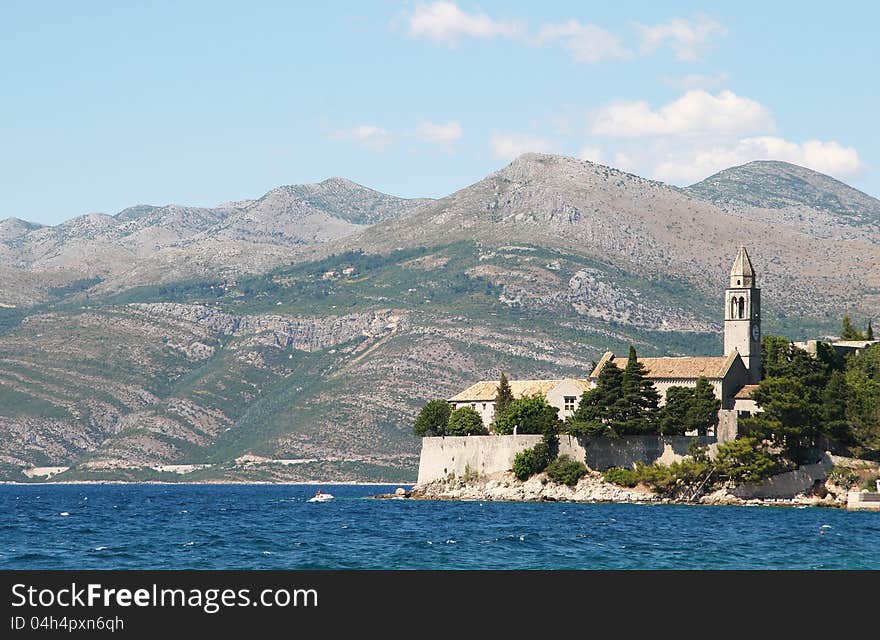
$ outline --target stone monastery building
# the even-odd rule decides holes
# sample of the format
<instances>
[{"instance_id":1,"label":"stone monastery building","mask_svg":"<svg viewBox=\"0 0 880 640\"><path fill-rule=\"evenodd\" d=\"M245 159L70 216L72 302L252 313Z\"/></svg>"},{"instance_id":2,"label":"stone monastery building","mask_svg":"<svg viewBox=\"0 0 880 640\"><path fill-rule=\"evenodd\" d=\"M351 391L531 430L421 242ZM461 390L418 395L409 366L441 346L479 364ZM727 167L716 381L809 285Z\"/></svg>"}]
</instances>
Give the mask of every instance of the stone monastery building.
<instances>
[{"instance_id":1,"label":"stone monastery building","mask_svg":"<svg viewBox=\"0 0 880 640\"><path fill-rule=\"evenodd\" d=\"M756 284L756 276L745 247L740 247L734 262L724 300L724 353L716 357L672 357L638 358L660 395L663 404L667 389L673 386L693 387L701 376L707 378L721 402L717 434L719 441L735 438L737 418L760 410L750 396L761 378L761 348L760 290ZM606 352L588 377L550 380L511 380L510 384L514 398L538 394L545 396L550 404L558 409L560 418L565 419L576 410L583 392L593 388L602 369L607 366L625 366L626 357L618 358L611 352ZM448 399L453 409L463 406L470 406L478 411L488 428L494 417L494 401L499 381L481 381Z\"/></svg>"}]
</instances>

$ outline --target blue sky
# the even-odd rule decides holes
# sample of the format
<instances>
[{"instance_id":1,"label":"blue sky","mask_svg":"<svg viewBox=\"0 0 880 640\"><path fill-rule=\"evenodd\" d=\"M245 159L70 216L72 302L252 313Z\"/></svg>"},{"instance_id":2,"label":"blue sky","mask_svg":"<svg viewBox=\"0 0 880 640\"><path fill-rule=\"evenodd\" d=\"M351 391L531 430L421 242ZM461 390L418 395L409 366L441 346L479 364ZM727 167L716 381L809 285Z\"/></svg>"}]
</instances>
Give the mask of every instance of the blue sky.
<instances>
[{"instance_id":1,"label":"blue sky","mask_svg":"<svg viewBox=\"0 0 880 640\"><path fill-rule=\"evenodd\" d=\"M725 167L763 158L787 160L822 171L880 197L880 92L877 88L880 49L876 32L880 11L876 3L734 2L382 2L82 2L5 2L0 36L0 218L14 216L50 225L93 210L112 213L137 203L206 205L259 196L276 185L318 181L336 174L399 196L442 196L474 182L526 150L547 151L583 157L675 184L689 184Z\"/></svg>"}]
</instances>

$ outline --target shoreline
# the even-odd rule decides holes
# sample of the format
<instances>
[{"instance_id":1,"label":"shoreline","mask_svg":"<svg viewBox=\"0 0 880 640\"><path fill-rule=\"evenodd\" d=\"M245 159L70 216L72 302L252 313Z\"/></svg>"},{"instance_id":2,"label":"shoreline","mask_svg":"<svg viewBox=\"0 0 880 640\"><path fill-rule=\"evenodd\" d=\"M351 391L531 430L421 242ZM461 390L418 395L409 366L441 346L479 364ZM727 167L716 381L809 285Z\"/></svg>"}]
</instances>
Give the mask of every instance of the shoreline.
<instances>
[{"instance_id":1,"label":"shoreline","mask_svg":"<svg viewBox=\"0 0 880 640\"><path fill-rule=\"evenodd\" d=\"M374 497L381 498L401 498L417 500L448 501L519 502L553 502L591 504L625 504L715 506L769 506L803 508L811 506L840 509L847 509L846 491L826 490L822 495L814 493L746 498L739 497L722 488L700 496L680 497L659 494L641 485L629 488L605 482L598 473L587 475L574 486L556 484L542 473L524 481L518 480L509 472L467 479L455 478L417 485L403 495L397 494L387 494Z\"/></svg>"}]
</instances>

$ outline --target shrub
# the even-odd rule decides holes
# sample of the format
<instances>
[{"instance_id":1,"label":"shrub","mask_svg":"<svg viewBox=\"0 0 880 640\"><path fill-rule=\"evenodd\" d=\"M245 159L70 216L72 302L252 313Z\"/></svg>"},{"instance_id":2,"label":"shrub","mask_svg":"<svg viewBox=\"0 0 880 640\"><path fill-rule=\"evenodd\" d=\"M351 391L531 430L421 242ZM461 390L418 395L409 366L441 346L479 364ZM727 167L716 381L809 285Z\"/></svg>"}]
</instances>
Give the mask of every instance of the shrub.
<instances>
[{"instance_id":1,"label":"shrub","mask_svg":"<svg viewBox=\"0 0 880 640\"><path fill-rule=\"evenodd\" d=\"M603 474L604 481L627 487L633 487L640 483L645 485L662 495L670 495L678 493L683 493L692 497L708 478L713 469L712 463L708 460L692 459L686 459L669 465L658 464L648 465L641 462L637 463L635 469L628 469L613 467L606 470Z\"/></svg>"},{"instance_id":2,"label":"shrub","mask_svg":"<svg viewBox=\"0 0 880 640\"><path fill-rule=\"evenodd\" d=\"M524 481L528 480L534 473L537 473L536 469L535 454L533 448L528 448L516 454L513 465L513 473L519 480Z\"/></svg>"},{"instance_id":3,"label":"shrub","mask_svg":"<svg viewBox=\"0 0 880 640\"><path fill-rule=\"evenodd\" d=\"M615 484L626 487L634 487L640 482L635 470L618 467L612 467L607 469L603 473L603 478L605 482Z\"/></svg>"},{"instance_id":4,"label":"shrub","mask_svg":"<svg viewBox=\"0 0 880 640\"><path fill-rule=\"evenodd\" d=\"M575 485L581 477L585 475L587 470L585 465L581 462L573 459L566 455L562 455L553 460L546 468L546 473L554 482L571 486Z\"/></svg>"},{"instance_id":5,"label":"shrub","mask_svg":"<svg viewBox=\"0 0 880 640\"><path fill-rule=\"evenodd\" d=\"M661 464L646 465L640 462L636 464L635 474L639 481L661 494L667 494L672 492L678 480L677 475L671 467Z\"/></svg>"},{"instance_id":6,"label":"shrub","mask_svg":"<svg viewBox=\"0 0 880 640\"><path fill-rule=\"evenodd\" d=\"M482 419L477 411L470 407L465 406L457 409L451 413L448 422L447 433L454 436L477 435L484 435L488 433L484 426Z\"/></svg>"},{"instance_id":7,"label":"shrub","mask_svg":"<svg viewBox=\"0 0 880 640\"><path fill-rule=\"evenodd\" d=\"M479 478L479 474L476 470L472 469L469 463L466 466L462 479L465 483L469 483L474 481Z\"/></svg>"},{"instance_id":8,"label":"shrub","mask_svg":"<svg viewBox=\"0 0 880 640\"><path fill-rule=\"evenodd\" d=\"M828 479L835 484L845 489L850 489L857 485L859 481L858 474L848 467L836 466L831 469L828 475Z\"/></svg>"},{"instance_id":9,"label":"shrub","mask_svg":"<svg viewBox=\"0 0 880 640\"><path fill-rule=\"evenodd\" d=\"M546 433L541 441L533 447L519 452L515 457L513 467L513 472L518 479L525 481L533 475L544 471L550 463L556 457L558 450L558 437L552 433Z\"/></svg>"}]
</instances>

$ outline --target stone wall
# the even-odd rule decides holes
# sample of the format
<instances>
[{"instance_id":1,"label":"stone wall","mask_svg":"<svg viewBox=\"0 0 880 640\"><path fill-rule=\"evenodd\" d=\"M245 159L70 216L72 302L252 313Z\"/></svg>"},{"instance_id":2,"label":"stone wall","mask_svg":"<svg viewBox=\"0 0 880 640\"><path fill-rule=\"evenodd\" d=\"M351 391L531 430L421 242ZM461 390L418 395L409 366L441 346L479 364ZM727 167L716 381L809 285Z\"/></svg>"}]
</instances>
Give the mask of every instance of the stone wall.
<instances>
[{"instance_id":1,"label":"stone wall","mask_svg":"<svg viewBox=\"0 0 880 640\"><path fill-rule=\"evenodd\" d=\"M852 510L861 510L880 511L880 492L854 491L850 491L847 495L847 509Z\"/></svg>"},{"instance_id":2,"label":"stone wall","mask_svg":"<svg viewBox=\"0 0 880 640\"><path fill-rule=\"evenodd\" d=\"M418 485L452 476L461 477L469 471L485 475L511 470L516 453L539 443L542 437L537 435L514 435L508 436L495 435L491 436L456 436L423 438L418 477ZM617 439L597 438L579 438L563 435L559 439L559 453L584 462L590 469L601 470L616 466L631 468L638 462L649 464L660 462L666 464L682 459L693 441L713 447L716 440L712 437L666 436L629 436Z\"/></svg>"},{"instance_id":3,"label":"stone wall","mask_svg":"<svg viewBox=\"0 0 880 640\"><path fill-rule=\"evenodd\" d=\"M584 462L589 468L600 471L613 467L633 468L638 461L647 464L659 463L668 464L684 458L691 443L695 441L702 445L712 446L717 440L711 436L702 437L692 436L627 436L616 439L602 438L578 438L562 435L560 439L560 454L568 454L573 458Z\"/></svg>"},{"instance_id":4,"label":"stone wall","mask_svg":"<svg viewBox=\"0 0 880 640\"><path fill-rule=\"evenodd\" d=\"M423 437L417 484L422 484L447 477L451 474L457 477L464 476L468 470L485 475L510 470L516 453L533 446L541 440L540 435L499 436L463 436Z\"/></svg>"},{"instance_id":5,"label":"stone wall","mask_svg":"<svg viewBox=\"0 0 880 640\"><path fill-rule=\"evenodd\" d=\"M737 412L733 410L720 409L719 414L719 422L716 431L719 443L723 443L735 440L738 434L738 419Z\"/></svg>"},{"instance_id":6,"label":"stone wall","mask_svg":"<svg viewBox=\"0 0 880 640\"><path fill-rule=\"evenodd\" d=\"M746 484L738 486L730 492L741 499L784 498L809 492L817 481L824 481L830 469L834 466L830 457L826 454L818 463L802 466L796 470L772 476L760 484Z\"/></svg>"}]
</instances>

